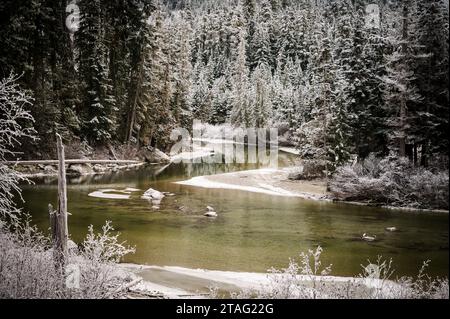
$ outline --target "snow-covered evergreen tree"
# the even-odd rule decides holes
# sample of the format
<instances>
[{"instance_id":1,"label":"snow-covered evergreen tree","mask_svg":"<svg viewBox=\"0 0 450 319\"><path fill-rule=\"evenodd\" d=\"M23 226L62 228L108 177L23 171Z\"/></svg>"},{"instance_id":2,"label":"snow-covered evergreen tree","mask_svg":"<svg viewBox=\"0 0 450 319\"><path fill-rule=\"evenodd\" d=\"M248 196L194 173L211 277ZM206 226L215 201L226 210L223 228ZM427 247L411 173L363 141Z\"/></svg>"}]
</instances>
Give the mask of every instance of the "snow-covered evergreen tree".
<instances>
[{"instance_id":1,"label":"snow-covered evergreen tree","mask_svg":"<svg viewBox=\"0 0 450 319\"><path fill-rule=\"evenodd\" d=\"M344 162L350 153L361 159L375 153L382 156L391 151L411 158L416 165L426 165L448 156L448 40L448 0L430 0L374 1L369 8L366 0L243 0L223 1L83 0L78 1L82 17L80 30L66 29L66 0L31 0L26 3L4 0L0 8L5 17L0 23L0 71L23 73L19 83L33 92L35 106L32 110L39 137L48 142L56 131L62 133L66 139L77 138L96 144L123 142L139 147L157 145L163 148L170 146L168 131L178 125L189 128L194 117L213 124L229 122L237 126L256 126L277 125L297 134L299 148L303 157L330 161L330 169ZM29 153L37 153L41 149L52 148L51 143L41 143L28 148Z\"/></svg>"},{"instance_id":2,"label":"snow-covered evergreen tree","mask_svg":"<svg viewBox=\"0 0 450 319\"><path fill-rule=\"evenodd\" d=\"M384 79L385 87L385 99L390 117L387 123L390 127L390 143L391 149L401 157L407 156L406 145L411 142L410 130L412 122L417 115L410 107L412 105L421 101L421 97L415 82L415 76L413 71L418 58L415 54L415 44L412 32L413 30L412 25L414 14L416 8L414 0L403 0L400 7L401 21L398 31L398 34L392 41L393 52L386 59L387 73Z\"/></svg>"},{"instance_id":3,"label":"snow-covered evergreen tree","mask_svg":"<svg viewBox=\"0 0 450 319\"><path fill-rule=\"evenodd\" d=\"M415 38L418 48L417 53L419 60L414 69L415 83L422 97L421 102L413 106L417 116L410 129L416 147L420 146L422 150L422 156L421 161L423 165L428 164L428 158L434 154L448 154L449 145L448 138L449 88L449 75L448 71L449 65L449 26L448 1L441 0L417 1L417 17L415 27Z\"/></svg>"},{"instance_id":4,"label":"snow-covered evergreen tree","mask_svg":"<svg viewBox=\"0 0 450 319\"><path fill-rule=\"evenodd\" d=\"M114 136L117 122L115 120L116 113L115 100L113 93L108 65L108 51L103 26L103 22L105 17L105 13L99 0L87 1L82 0L79 4L82 10L79 32L77 34L77 44L80 48L79 61L80 72L82 76L81 89L84 98L83 102L82 115L83 122L82 124L84 137L91 142L100 144L108 142Z\"/></svg>"},{"instance_id":5,"label":"snow-covered evergreen tree","mask_svg":"<svg viewBox=\"0 0 450 319\"><path fill-rule=\"evenodd\" d=\"M252 75L252 82L254 86L253 90L254 94L254 99L252 104L253 116L255 127L259 128L263 128L267 127L269 123L272 116L272 105L270 93L271 73L269 66L266 64L260 64L255 70Z\"/></svg>"},{"instance_id":6,"label":"snow-covered evergreen tree","mask_svg":"<svg viewBox=\"0 0 450 319\"><path fill-rule=\"evenodd\" d=\"M246 61L245 34L243 30L240 34L240 40L237 55L233 67L233 106L230 117L232 125L243 127L247 127L249 128L254 126L254 122L253 111L251 107L251 87L249 83L249 72Z\"/></svg>"}]
</instances>

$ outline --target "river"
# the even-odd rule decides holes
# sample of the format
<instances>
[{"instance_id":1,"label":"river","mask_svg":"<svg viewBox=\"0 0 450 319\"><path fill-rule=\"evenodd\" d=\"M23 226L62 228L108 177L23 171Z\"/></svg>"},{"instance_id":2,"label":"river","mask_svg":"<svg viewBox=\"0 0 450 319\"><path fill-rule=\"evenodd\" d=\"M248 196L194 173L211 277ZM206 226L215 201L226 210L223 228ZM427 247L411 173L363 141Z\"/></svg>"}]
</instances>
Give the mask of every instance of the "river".
<instances>
[{"instance_id":1,"label":"river","mask_svg":"<svg viewBox=\"0 0 450 319\"><path fill-rule=\"evenodd\" d=\"M195 176L258 168L254 165L172 164L167 167L157 166L147 166L136 170L116 172L106 175L68 180L69 231L73 240L80 243L92 223L98 231L106 220L111 220L123 239L136 247L136 253L125 258L125 262L139 264L236 271L263 272L272 267L286 267L290 257L297 257L299 252L321 245L324 249L323 264L333 264L333 276L355 276L362 271L361 264L367 264L367 260L375 261L379 255L394 260L395 276L416 275L423 261L430 259L429 274L439 276L448 276L448 226L449 221L448 214L442 213L410 212L284 197L233 190L209 189L178 185L173 183ZM43 231L49 228L47 203L56 205L57 187L56 181L40 179L33 185L23 185L24 209L32 215L34 221ZM107 199L87 196L92 192L101 189L122 190L126 188L135 188L141 190L132 193L130 199ZM153 209L151 203L140 197L149 187L176 195L164 198L159 210ZM207 205L213 206L220 215L213 220L203 216ZM280 166L290 165L292 155L280 154ZM363 232L376 236L376 242L365 242L360 239ZM395 226L399 231L387 232L384 228Z\"/></svg>"}]
</instances>

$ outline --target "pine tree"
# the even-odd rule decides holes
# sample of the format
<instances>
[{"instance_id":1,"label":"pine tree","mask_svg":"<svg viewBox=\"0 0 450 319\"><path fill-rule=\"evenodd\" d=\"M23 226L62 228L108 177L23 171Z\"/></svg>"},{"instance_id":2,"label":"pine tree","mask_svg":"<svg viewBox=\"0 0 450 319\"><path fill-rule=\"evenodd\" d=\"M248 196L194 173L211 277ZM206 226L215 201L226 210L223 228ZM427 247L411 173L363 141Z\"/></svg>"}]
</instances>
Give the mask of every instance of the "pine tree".
<instances>
[{"instance_id":1,"label":"pine tree","mask_svg":"<svg viewBox=\"0 0 450 319\"><path fill-rule=\"evenodd\" d=\"M237 55L233 69L233 108L231 114L231 123L236 126L246 127L248 128L253 127L254 121L250 103L250 98L249 71L246 62L246 58L245 37L244 32L240 32L240 41Z\"/></svg>"},{"instance_id":2,"label":"pine tree","mask_svg":"<svg viewBox=\"0 0 450 319\"><path fill-rule=\"evenodd\" d=\"M271 66L272 64L271 47L269 33L267 26L264 24L260 24L256 26L256 30L253 37L253 41L250 46L251 50L251 56L250 63L251 69L255 69L258 65L263 64L267 66Z\"/></svg>"},{"instance_id":3,"label":"pine tree","mask_svg":"<svg viewBox=\"0 0 450 319\"><path fill-rule=\"evenodd\" d=\"M232 95L230 79L230 75L226 75L221 77L215 81L212 87L211 92L212 101L211 104L212 109L211 114L209 121L212 124L222 124L228 121L230 114L232 106Z\"/></svg>"},{"instance_id":4,"label":"pine tree","mask_svg":"<svg viewBox=\"0 0 450 319\"><path fill-rule=\"evenodd\" d=\"M252 104L253 115L255 127L260 128L266 127L269 123L270 119L272 116L272 104L271 100L269 87L269 83L271 83L271 72L269 66L264 64L260 64L255 70L252 75L252 82L254 86L254 92L255 96L254 101Z\"/></svg>"},{"instance_id":5,"label":"pine tree","mask_svg":"<svg viewBox=\"0 0 450 319\"><path fill-rule=\"evenodd\" d=\"M180 18L180 21L175 21L176 24L169 27L176 33L177 37L171 41L172 45L172 49L170 55L172 58L172 66L174 70L173 75L173 86L172 108L175 121L185 128L190 128L192 125L192 113L189 98L189 93L191 89L191 82L190 82L192 74L191 55L191 41L190 37L191 33L190 25Z\"/></svg>"},{"instance_id":6,"label":"pine tree","mask_svg":"<svg viewBox=\"0 0 450 319\"><path fill-rule=\"evenodd\" d=\"M139 138L135 137L140 134L139 132L142 126L140 122L145 121L144 118L145 109L142 109L142 103L139 103L141 95L146 93L143 88L146 83L145 65L148 54L148 50L152 45L152 31L156 32L156 30L152 30L151 24L148 20L152 18L152 13L156 10L152 0L148 0L142 3L133 2L131 18L130 25L131 32L129 41L130 51L130 65L129 78L127 107L125 112L126 116L124 135L124 143L139 142Z\"/></svg>"},{"instance_id":7,"label":"pine tree","mask_svg":"<svg viewBox=\"0 0 450 319\"><path fill-rule=\"evenodd\" d=\"M414 69L415 83L423 99L417 104L413 106L415 111L418 115L411 128L411 133L414 137L415 148L421 145L422 151L421 165L427 165L429 157L435 154L448 154L449 144L448 140L449 86L449 51L448 47L449 33L449 24L448 7L443 0L418 1L416 41L417 40L419 61Z\"/></svg>"},{"instance_id":8,"label":"pine tree","mask_svg":"<svg viewBox=\"0 0 450 319\"><path fill-rule=\"evenodd\" d=\"M82 77L81 86L81 91L83 95L83 102L82 111L83 125L82 133L87 140L94 144L101 144L108 143L115 134L116 124L115 118L116 114L116 109L109 72L108 63L108 51L103 28L104 24L105 14L101 1L97 0L89 1L82 0L79 4L82 12L79 31L76 35L77 43L80 49L79 58L80 73Z\"/></svg>"},{"instance_id":9,"label":"pine tree","mask_svg":"<svg viewBox=\"0 0 450 319\"><path fill-rule=\"evenodd\" d=\"M296 132L297 147L300 151L303 158L310 158L322 161L328 163L330 148L329 142L327 138L327 134L329 130L331 110L333 99L333 92L332 87L334 84L334 66L332 56L332 39L328 24L322 20L317 21L321 27L314 35L314 43L312 47L312 56L315 58L310 63L316 67L309 70L310 78L309 80L310 88L314 88L309 97L309 101L306 102L311 110L310 118L299 127ZM328 165L328 169L332 168Z\"/></svg>"},{"instance_id":10,"label":"pine tree","mask_svg":"<svg viewBox=\"0 0 450 319\"><path fill-rule=\"evenodd\" d=\"M136 1L114 0L105 2L106 10L106 30L105 35L109 48L109 69L113 94L115 98L118 111L118 117L119 125L117 134L122 142L126 140L126 136L129 132L128 123L128 117L130 113L129 104L130 96L131 70L136 64L131 65L132 52L135 52L135 26L136 16L140 15L138 6Z\"/></svg>"},{"instance_id":11,"label":"pine tree","mask_svg":"<svg viewBox=\"0 0 450 319\"><path fill-rule=\"evenodd\" d=\"M355 5L355 12L354 55L356 63L353 68L353 77L352 81L355 88L353 97L354 99L350 111L352 115L351 121L354 128L352 140L355 147L355 152L359 157L364 158L373 153L382 156L387 155L387 138L388 128L386 125L387 114L384 106L383 85L383 78L386 72L384 55L386 46L386 41L382 34L382 30L381 26L365 26L365 7L362 1L357 1Z\"/></svg>"},{"instance_id":12,"label":"pine tree","mask_svg":"<svg viewBox=\"0 0 450 319\"><path fill-rule=\"evenodd\" d=\"M172 107L173 95L172 68L167 57L170 51L167 45L167 30L164 29L162 16L161 12L155 12L151 18L152 21L145 30L145 45L144 47L139 90L136 100L136 117L133 130L136 132L136 141L140 145L158 147L164 149L169 143L171 129L176 125Z\"/></svg>"},{"instance_id":13,"label":"pine tree","mask_svg":"<svg viewBox=\"0 0 450 319\"><path fill-rule=\"evenodd\" d=\"M242 0L242 4L241 8L238 8L238 11L242 10L244 20L246 25L245 34L245 38L247 57L247 61L251 61L252 58L250 54L250 45L253 41L253 37L255 32L255 24L256 4L256 0Z\"/></svg>"},{"instance_id":14,"label":"pine tree","mask_svg":"<svg viewBox=\"0 0 450 319\"><path fill-rule=\"evenodd\" d=\"M330 164L329 169L332 172L338 167L344 164L349 160L352 149L351 141L352 132L350 124L349 103L348 89L349 85L343 70L339 65L336 65L334 70L334 83L333 98L330 104L330 110L326 135L327 137L327 159Z\"/></svg>"},{"instance_id":15,"label":"pine tree","mask_svg":"<svg viewBox=\"0 0 450 319\"><path fill-rule=\"evenodd\" d=\"M191 103L192 112L194 120L198 120L203 122L207 122L211 115L211 97L212 99L211 91L209 85L207 66L204 64L202 59L198 58L196 63L194 67L192 78L193 85L191 90L189 99Z\"/></svg>"},{"instance_id":16,"label":"pine tree","mask_svg":"<svg viewBox=\"0 0 450 319\"><path fill-rule=\"evenodd\" d=\"M417 62L417 58L414 54L415 49L411 34L411 26L412 16L411 11L415 9L413 0L403 0L401 6L401 15L402 19L398 36L394 39L392 44L394 49L392 53L387 57L387 74L384 79L385 83L385 100L390 113L390 118L388 122L391 131L390 138L390 142L391 150L395 152L401 157L407 157L406 146L410 142L410 131L411 125L417 115L412 109L409 109L410 106L421 101L421 97L415 84L415 79L413 69Z\"/></svg>"},{"instance_id":17,"label":"pine tree","mask_svg":"<svg viewBox=\"0 0 450 319\"><path fill-rule=\"evenodd\" d=\"M78 101L76 97L76 71L74 65L70 35L65 24L66 5L64 1L35 0L24 3L20 3L7 1L2 4L6 10L2 12L2 25L0 33L0 49L1 77L12 71L22 75L20 81L24 88L31 90L34 98L34 106L31 111L36 121L35 127L42 140L27 146L26 155L34 152L41 156L51 156L54 148L52 141L55 132L59 132L66 138L71 138L73 134L79 132L79 119L76 113Z\"/></svg>"}]
</instances>

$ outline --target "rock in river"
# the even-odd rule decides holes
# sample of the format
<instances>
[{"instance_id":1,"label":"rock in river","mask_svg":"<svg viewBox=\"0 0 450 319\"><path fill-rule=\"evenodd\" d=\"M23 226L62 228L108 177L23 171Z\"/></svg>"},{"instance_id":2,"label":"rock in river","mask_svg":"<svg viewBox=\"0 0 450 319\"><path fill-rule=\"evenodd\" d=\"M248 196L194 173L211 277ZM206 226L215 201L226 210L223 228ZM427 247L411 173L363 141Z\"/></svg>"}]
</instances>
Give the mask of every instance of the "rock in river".
<instances>
[{"instance_id":1,"label":"rock in river","mask_svg":"<svg viewBox=\"0 0 450 319\"><path fill-rule=\"evenodd\" d=\"M214 217L218 217L218 214L216 212L212 211L208 211L208 212L204 214L204 216L213 218Z\"/></svg>"},{"instance_id":2,"label":"rock in river","mask_svg":"<svg viewBox=\"0 0 450 319\"><path fill-rule=\"evenodd\" d=\"M157 201L161 201L165 196L163 193L151 188L150 188L143 194L142 198L145 199Z\"/></svg>"},{"instance_id":3,"label":"rock in river","mask_svg":"<svg viewBox=\"0 0 450 319\"><path fill-rule=\"evenodd\" d=\"M154 210L159 210L160 208L161 203L162 199L166 196L163 193L151 188L145 192L141 198L144 199L151 201Z\"/></svg>"},{"instance_id":4,"label":"rock in river","mask_svg":"<svg viewBox=\"0 0 450 319\"><path fill-rule=\"evenodd\" d=\"M204 216L213 218L214 217L218 217L218 215L215 211L213 207L209 206L207 206L207 211L204 215Z\"/></svg>"},{"instance_id":5,"label":"rock in river","mask_svg":"<svg viewBox=\"0 0 450 319\"><path fill-rule=\"evenodd\" d=\"M362 236L362 240L370 242L372 242L376 240L376 235L374 235L372 236L365 233Z\"/></svg>"}]
</instances>

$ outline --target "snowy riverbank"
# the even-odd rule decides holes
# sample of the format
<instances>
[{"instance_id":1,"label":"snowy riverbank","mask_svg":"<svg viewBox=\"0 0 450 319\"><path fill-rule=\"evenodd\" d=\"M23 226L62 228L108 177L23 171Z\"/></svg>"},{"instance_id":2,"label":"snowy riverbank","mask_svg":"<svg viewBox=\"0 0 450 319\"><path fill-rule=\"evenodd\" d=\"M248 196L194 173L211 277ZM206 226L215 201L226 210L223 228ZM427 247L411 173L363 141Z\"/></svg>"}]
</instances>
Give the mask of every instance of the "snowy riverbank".
<instances>
[{"instance_id":1,"label":"snowy riverbank","mask_svg":"<svg viewBox=\"0 0 450 319\"><path fill-rule=\"evenodd\" d=\"M275 196L295 197L313 200L334 201L332 194L327 191L326 181L322 180L289 180L288 177L290 172L290 168L276 169L265 168L261 169L243 171L213 175L194 177L188 180L176 182L176 184L188 186L216 189L223 189L238 190L250 192L259 193ZM408 207L382 206L378 206L382 208L401 211L414 212L450 213L448 210L434 210L420 209ZM353 205L370 206L376 206L370 203L362 202L336 201L342 203Z\"/></svg>"},{"instance_id":2,"label":"snowy riverbank","mask_svg":"<svg viewBox=\"0 0 450 319\"><path fill-rule=\"evenodd\" d=\"M314 282L319 282L330 289L347 286L358 287L361 293L365 293L378 289L385 297L389 296L390 291L398 286L394 283L377 279L331 276L296 275L295 278L288 278L290 275L282 274L243 272L223 271L200 269L193 269L171 266L148 266L132 264L121 264L119 267L123 270L142 280L130 289L133 292L144 295L161 295L165 298L175 299L186 298L206 298L228 296L233 293L237 294L250 291L266 291L273 288L288 279L294 281L297 286L307 288L312 286Z\"/></svg>"},{"instance_id":3,"label":"snowy riverbank","mask_svg":"<svg viewBox=\"0 0 450 319\"><path fill-rule=\"evenodd\" d=\"M206 188L212 188L231 189L266 194L276 196L297 197L316 200L329 200L329 195L326 190L326 182L321 180L311 181L292 181L288 179L289 169L273 169L268 168L262 169L243 171L221 174L206 176L200 176L189 179L191 180L176 182L176 184Z\"/></svg>"}]
</instances>

